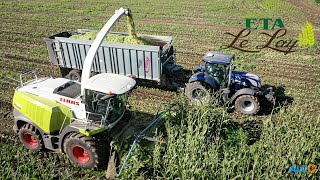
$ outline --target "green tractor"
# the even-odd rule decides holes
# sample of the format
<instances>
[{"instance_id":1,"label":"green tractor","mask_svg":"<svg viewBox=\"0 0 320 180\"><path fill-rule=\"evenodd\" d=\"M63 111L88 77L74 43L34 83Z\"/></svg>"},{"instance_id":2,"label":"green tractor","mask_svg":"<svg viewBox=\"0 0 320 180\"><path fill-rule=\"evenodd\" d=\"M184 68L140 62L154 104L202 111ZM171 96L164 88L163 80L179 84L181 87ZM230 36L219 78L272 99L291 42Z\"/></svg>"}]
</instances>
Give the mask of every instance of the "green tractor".
<instances>
[{"instance_id":1,"label":"green tractor","mask_svg":"<svg viewBox=\"0 0 320 180\"><path fill-rule=\"evenodd\" d=\"M128 96L135 86L136 82L134 79L121 75L107 73L103 73L90 77L93 61L96 53L102 41L113 25L122 15L127 15L131 12L122 8L116 12L101 30L94 41L87 55L83 66L81 83L72 80L61 78L38 78L34 71L29 71L20 75L21 86L16 88L13 100L14 130L18 135L20 140L25 147L31 150L40 150L44 148L55 151L65 153L72 162L83 168L94 168L106 161L109 154L110 138L106 132L111 129L121 120L125 113L126 109L126 104ZM36 77L33 80L25 82L23 80L28 74L32 74Z\"/></svg>"}]
</instances>

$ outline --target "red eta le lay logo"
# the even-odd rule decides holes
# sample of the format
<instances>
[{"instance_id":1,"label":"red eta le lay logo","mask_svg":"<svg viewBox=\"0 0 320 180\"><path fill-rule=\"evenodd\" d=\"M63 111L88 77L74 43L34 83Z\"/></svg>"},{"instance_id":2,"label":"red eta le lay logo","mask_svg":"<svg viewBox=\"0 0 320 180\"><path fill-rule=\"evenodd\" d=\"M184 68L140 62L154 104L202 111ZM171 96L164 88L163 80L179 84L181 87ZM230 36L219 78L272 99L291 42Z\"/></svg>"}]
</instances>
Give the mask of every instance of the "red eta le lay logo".
<instances>
[{"instance_id":1,"label":"red eta le lay logo","mask_svg":"<svg viewBox=\"0 0 320 180\"><path fill-rule=\"evenodd\" d=\"M255 53L259 52L263 49L272 49L272 50L284 53L285 55L296 51L295 48L298 47L298 40L290 40L286 37L287 31L284 26L283 21L279 18L274 20L270 18L264 18L258 19L255 18L251 19L246 19L246 28L242 29L239 33L235 34L228 32L223 34L231 35L233 38L232 42L229 45L221 47L225 49L227 48L231 48L239 50L245 52ZM260 28L259 27L263 30L273 30L277 28L279 29L274 32L270 33L260 32L260 34L268 39L267 41L252 48L252 43L250 43L247 37L251 34L252 30L256 30Z\"/></svg>"},{"instance_id":2,"label":"red eta le lay logo","mask_svg":"<svg viewBox=\"0 0 320 180\"><path fill-rule=\"evenodd\" d=\"M75 105L79 106L80 102L73 100L68 99L60 97L60 102L62 102Z\"/></svg>"}]
</instances>

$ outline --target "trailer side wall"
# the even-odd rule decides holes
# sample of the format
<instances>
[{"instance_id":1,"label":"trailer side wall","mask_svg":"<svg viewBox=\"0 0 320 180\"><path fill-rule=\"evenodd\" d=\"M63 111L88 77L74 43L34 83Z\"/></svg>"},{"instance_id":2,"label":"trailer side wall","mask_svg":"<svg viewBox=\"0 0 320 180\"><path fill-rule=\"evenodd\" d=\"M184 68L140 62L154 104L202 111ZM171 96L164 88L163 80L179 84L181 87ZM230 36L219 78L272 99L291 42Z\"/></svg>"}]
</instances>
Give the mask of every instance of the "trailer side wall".
<instances>
[{"instance_id":1,"label":"trailer side wall","mask_svg":"<svg viewBox=\"0 0 320 180\"><path fill-rule=\"evenodd\" d=\"M160 46L135 45L110 42L103 42L97 52L92 67L92 71L97 72L102 72L126 75L134 75L138 78L152 80L160 82L162 71L163 58L168 57L162 53L163 48ZM64 33L60 33L45 39L48 49L50 59L53 64L64 68L77 69L81 70L88 51L93 41L68 38L72 35L66 32ZM165 37L167 41L171 37ZM166 44L164 40L161 44ZM161 36L154 36L155 38Z\"/></svg>"}]
</instances>

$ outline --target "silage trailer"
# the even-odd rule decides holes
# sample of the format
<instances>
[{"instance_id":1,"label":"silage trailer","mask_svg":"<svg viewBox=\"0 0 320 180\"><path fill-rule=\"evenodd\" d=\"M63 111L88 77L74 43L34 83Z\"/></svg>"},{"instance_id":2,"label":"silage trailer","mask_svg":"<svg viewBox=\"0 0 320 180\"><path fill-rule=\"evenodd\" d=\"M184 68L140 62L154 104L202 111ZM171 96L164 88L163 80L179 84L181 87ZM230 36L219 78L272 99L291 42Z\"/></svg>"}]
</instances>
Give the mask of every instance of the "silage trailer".
<instances>
[{"instance_id":1,"label":"silage trailer","mask_svg":"<svg viewBox=\"0 0 320 180\"><path fill-rule=\"evenodd\" d=\"M96 55L91 69L93 74L100 73L108 73L119 74L127 76L133 76L139 79L144 79L158 82L158 84L166 87L179 86L175 78L181 74L182 67L175 64L175 50L173 46L173 37L169 36L139 35L149 39L153 42L153 45L140 45L111 42L103 42L99 48ZM59 67L63 77L67 77L73 80L80 80L84 60L92 43L91 40L74 39L72 36L78 34L84 34L88 32L95 32L92 30L88 30L80 29L75 31L66 31L51 36L45 39L51 62ZM128 37L127 33L112 32L109 34L120 34Z\"/></svg>"}]
</instances>

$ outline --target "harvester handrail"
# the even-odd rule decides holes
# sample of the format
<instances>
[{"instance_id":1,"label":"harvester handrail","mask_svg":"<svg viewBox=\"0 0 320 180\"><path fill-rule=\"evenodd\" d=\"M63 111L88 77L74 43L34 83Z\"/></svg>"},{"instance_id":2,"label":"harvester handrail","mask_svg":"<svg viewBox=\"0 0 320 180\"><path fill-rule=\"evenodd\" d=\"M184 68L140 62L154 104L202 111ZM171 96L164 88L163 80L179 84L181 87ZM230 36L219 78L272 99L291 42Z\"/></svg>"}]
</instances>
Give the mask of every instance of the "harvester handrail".
<instances>
[{"instance_id":1,"label":"harvester handrail","mask_svg":"<svg viewBox=\"0 0 320 180\"><path fill-rule=\"evenodd\" d=\"M91 123L92 122L95 120L90 120L89 117L90 114L101 116L101 117L100 121L96 121L96 122L100 122L100 127L102 127L103 123L102 125L103 121L104 120L102 120L104 116L102 114L90 112L86 112L87 114L86 118L88 121L89 119Z\"/></svg>"},{"instance_id":2,"label":"harvester handrail","mask_svg":"<svg viewBox=\"0 0 320 180\"><path fill-rule=\"evenodd\" d=\"M73 119L73 121L78 121L84 123L85 123L85 129L88 127L86 126L94 121L92 120L90 120L86 118L86 121L85 121L82 119L74 118L70 118L70 123L68 124L71 124ZM71 110L70 108L67 112L62 125L60 129L59 134L62 132L62 129L65 123L66 119L68 116L69 112L73 112L72 108Z\"/></svg>"},{"instance_id":3,"label":"harvester handrail","mask_svg":"<svg viewBox=\"0 0 320 180\"><path fill-rule=\"evenodd\" d=\"M87 110L86 115L87 113L86 118L85 120L76 118L70 118L70 123L68 124L71 124L73 120L74 121L78 121L83 123L86 124L85 127L86 130L88 124L92 124L92 122L96 122L100 123L100 127L104 126L103 125L103 119L102 121L103 116L102 114L90 112L89 113ZM72 109L69 109L66 114L63 122L59 131L59 134L61 134L62 130L63 127L70 112L74 112L73 111ZM101 116L101 120L100 121L98 120L99 121L90 120L89 117L90 114ZM110 123L106 120L108 124Z\"/></svg>"},{"instance_id":4,"label":"harvester handrail","mask_svg":"<svg viewBox=\"0 0 320 180\"><path fill-rule=\"evenodd\" d=\"M36 73L37 72L33 70L29 70L27 71L26 71L20 74L20 81L21 87L25 84L29 83L36 80L38 80L38 78ZM26 74L31 74L31 73L35 76L35 80L34 79L26 82L24 84L23 80L23 76L28 75Z\"/></svg>"},{"instance_id":5,"label":"harvester handrail","mask_svg":"<svg viewBox=\"0 0 320 180\"><path fill-rule=\"evenodd\" d=\"M61 134L62 130L63 127L70 111L71 112L74 110L70 109L69 109L66 114L63 122L59 131L59 134ZM71 119L73 118L70 118L70 125L71 123Z\"/></svg>"}]
</instances>

